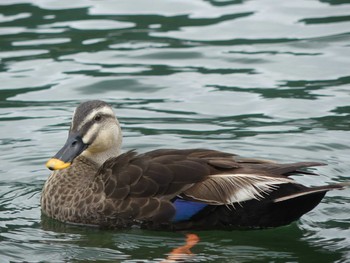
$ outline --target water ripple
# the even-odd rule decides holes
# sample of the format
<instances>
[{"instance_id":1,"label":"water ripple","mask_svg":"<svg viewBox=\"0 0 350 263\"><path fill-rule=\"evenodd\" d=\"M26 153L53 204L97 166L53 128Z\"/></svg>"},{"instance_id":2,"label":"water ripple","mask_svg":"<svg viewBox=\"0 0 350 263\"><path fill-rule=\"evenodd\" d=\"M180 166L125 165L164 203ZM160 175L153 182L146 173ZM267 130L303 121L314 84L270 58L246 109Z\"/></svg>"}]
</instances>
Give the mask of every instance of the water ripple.
<instances>
[{"instance_id":1,"label":"water ripple","mask_svg":"<svg viewBox=\"0 0 350 263\"><path fill-rule=\"evenodd\" d=\"M294 1L196 0L155 0L151 4L146 0L133 4L128 1L82 1L2 0L0 20L0 75L2 82L0 89L0 234L2 261L50 262L75 261L162 262L173 249L184 244L184 233L151 232L135 229L127 231L106 231L62 224L41 216L39 203L41 188L49 173L43 165L65 140L72 113L80 101L98 98L108 101L115 108L124 132L124 150L135 149L142 152L156 148L172 148L204 147L232 152L250 157L260 157L286 162L307 160L325 162L329 165L318 168L319 177L301 176L296 179L309 186L348 181L349 161L350 94L349 59L350 21L348 13L349 1L329 0L316 1L298 0ZM349 190L331 192L317 208L292 225L276 229L247 232L235 231L227 232L213 231L197 233L201 240L193 250L192 262L311 262L316 260L327 262L347 262L349 257Z\"/></svg>"}]
</instances>

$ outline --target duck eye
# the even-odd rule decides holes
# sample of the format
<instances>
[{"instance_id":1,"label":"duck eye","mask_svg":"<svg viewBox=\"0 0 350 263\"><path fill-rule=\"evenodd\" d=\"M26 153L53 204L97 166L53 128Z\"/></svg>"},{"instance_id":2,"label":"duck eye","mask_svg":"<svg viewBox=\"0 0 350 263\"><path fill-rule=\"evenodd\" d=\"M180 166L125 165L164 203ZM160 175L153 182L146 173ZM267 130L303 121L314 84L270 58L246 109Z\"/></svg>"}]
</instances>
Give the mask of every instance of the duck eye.
<instances>
[{"instance_id":1,"label":"duck eye","mask_svg":"<svg viewBox=\"0 0 350 263\"><path fill-rule=\"evenodd\" d=\"M99 114L97 114L94 118L95 121L98 122L102 119L102 116Z\"/></svg>"}]
</instances>

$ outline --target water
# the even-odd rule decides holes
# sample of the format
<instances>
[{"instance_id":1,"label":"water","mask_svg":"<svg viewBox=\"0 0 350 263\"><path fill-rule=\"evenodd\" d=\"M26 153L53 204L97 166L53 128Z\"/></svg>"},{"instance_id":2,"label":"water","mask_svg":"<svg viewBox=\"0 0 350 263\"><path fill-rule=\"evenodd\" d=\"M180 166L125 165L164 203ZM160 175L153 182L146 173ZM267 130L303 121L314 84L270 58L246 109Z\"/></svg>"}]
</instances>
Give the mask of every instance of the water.
<instances>
[{"instance_id":1,"label":"water","mask_svg":"<svg viewBox=\"0 0 350 263\"><path fill-rule=\"evenodd\" d=\"M204 147L233 152L250 157L260 157L283 161L325 161L329 166L317 168L321 176L302 176L297 179L308 186L334 182L349 181L350 115L350 1L344 0L249 1L227 0L82 1L54 0L2 0L0 4L0 82L0 262L160 262L176 247L183 245L186 233L171 233L137 230L109 231L66 225L41 217L39 202L41 189L49 173L43 164L63 145L73 110L80 101L98 98L108 101L115 107L124 131L124 150L137 149L141 152L157 148L173 147L177 148ZM317 208L292 225L275 229L252 231L210 231L196 232L201 241L192 249L193 256L187 261L200 262L350 262L350 189L331 192Z\"/></svg>"}]
</instances>

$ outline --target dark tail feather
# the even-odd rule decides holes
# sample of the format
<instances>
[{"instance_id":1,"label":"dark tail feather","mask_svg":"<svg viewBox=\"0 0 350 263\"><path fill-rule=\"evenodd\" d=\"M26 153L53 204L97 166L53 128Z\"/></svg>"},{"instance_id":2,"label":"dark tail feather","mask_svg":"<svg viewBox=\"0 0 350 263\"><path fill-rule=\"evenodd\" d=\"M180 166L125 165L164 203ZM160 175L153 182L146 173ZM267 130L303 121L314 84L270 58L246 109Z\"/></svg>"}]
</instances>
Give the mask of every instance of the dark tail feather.
<instances>
[{"instance_id":1,"label":"dark tail feather","mask_svg":"<svg viewBox=\"0 0 350 263\"><path fill-rule=\"evenodd\" d=\"M323 166L327 165L325 163L313 162L298 162L296 163L284 164L280 164L277 166L271 169L271 172L275 172L273 173L288 175L286 176L297 174L316 175L318 174L309 171L301 170L299 169L305 168L319 166Z\"/></svg>"},{"instance_id":2,"label":"dark tail feather","mask_svg":"<svg viewBox=\"0 0 350 263\"><path fill-rule=\"evenodd\" d=\"M271 227L275 227L289 224L297 220L306 213L312 210L318 205L329 190L342 189L349 185L346 183L342 184L336 184L318 187L306 188L296 192L283 196L278 197L264 204L251 202L246 209L248 208L248 216L242 223L246 226Z\"/></svg>"},{"instance_id":3,"label":"dark tail feather","mask_svg":"<svg viewBox=\"0 0 350 263\"><path fill-rule=\"evenodd\" d=\"M350 182L345 182L347 183L342 183L323 186L307 188L303 189L303 190L273 199L270 203L265 206L259 207L259 204L257 204L257 213L255 219L261 227L273 227L285 225L289 224L294 221L300 218L301 216L310 211L318 205L321 201L327 192L331 190L341 190L345 188L350 186ZM254 221L250 223L254 226Z\"/></svg>"},{"instance_id":4,"label":"dark tail feather","mask_svg":"<svg viewBox=\"0 0 350 263\"><path fill-rule=\"evenodd\" d=\"M265 161L265 162L261 161L259 164L258 160L254 163L252 159L243 159L238 162L242 163L243 167L253 169L257 171L259 174L259 171L266 171L272 174L279 175L283 175L288 176L296 174L317 175L316 173L311 172L304 169L302 168L305 168L317 166L322 166L326 165L325 163L315 162L303 162L291 163L283 164Z\"/></svg>"},{"instance_id":5,"label":"dark tail feather","mask_svg":"<svg viewBox=\"0 0 350 263\"><path fill-rule=\"evenodd\" d=\"M321 186L317 187L307 188L305 190L295 193L280 197L273 200L273 202L278 203L276 202L281 202L295 198L299 198L298 197L310 195L324 192L325 193L330 190L341 190L348 186L350 186L350 183L338 183L340 184L336 184Z\"/></svg>"}]
</instances>

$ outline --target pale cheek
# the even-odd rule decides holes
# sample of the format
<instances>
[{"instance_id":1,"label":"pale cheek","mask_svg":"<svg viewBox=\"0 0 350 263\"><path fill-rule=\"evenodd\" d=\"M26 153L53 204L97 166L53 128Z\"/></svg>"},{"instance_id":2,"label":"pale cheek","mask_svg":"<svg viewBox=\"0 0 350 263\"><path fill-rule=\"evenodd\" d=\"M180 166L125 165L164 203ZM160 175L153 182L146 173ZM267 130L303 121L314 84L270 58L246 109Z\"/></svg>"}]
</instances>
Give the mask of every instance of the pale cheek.
<instances>
[{"instance_id":1,"label":"pale cheek","mask_svg":"<svg viewBox=\"0 0 350 263\"><path fill-rule=\"evenodd\" d=\"M104 132L99 133L99 134L92 144L89 146L88 151L90 151L92 153L102 152L108 150L114 143L114 136L111 136L110 132L102 131Z\"/></svg>"}]
</instances>

